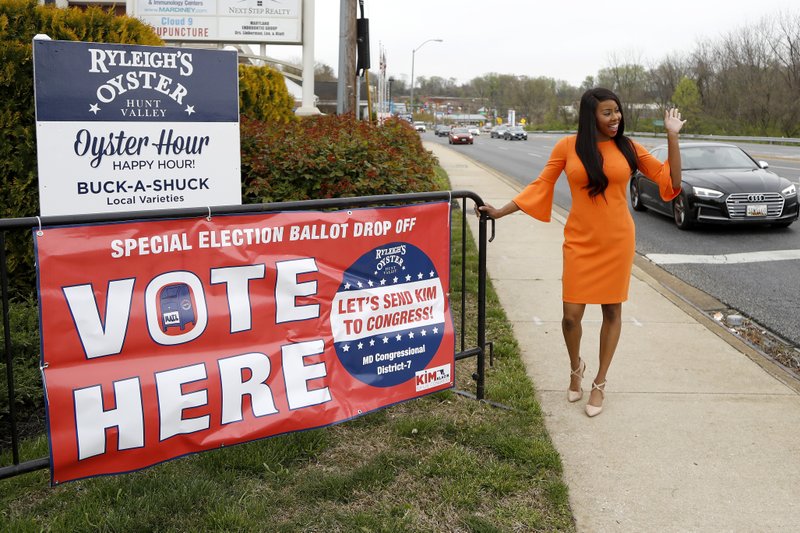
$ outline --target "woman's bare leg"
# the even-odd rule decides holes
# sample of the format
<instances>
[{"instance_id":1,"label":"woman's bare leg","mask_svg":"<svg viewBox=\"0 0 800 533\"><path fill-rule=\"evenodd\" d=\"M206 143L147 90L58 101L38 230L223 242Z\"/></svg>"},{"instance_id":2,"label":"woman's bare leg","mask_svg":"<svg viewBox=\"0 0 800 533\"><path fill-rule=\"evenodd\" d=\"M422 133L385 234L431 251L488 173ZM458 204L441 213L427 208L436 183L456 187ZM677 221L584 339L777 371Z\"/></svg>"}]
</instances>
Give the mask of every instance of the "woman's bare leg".
<instances>
[{"instance_id":1,"label":"woman's bare leg","mask_svg":"<svg viewBox=\"0 0 800 533\"><path fill-rule=\"evenodd\" d=\"M585 304L577 304L564 302L563 307L562 330L569 356L571 370L574 371L578 369L580 362L580 345L582 334L582 326L581 322L585 309ZM579 391L581 387L581 377L572 374L568 390Z\"/></svg>"},{"instance_id":2,"label":"woman's bare leg","mask_svg":"<svg viewBox=\"0 0 800 533\"><path fill-rule=\"evenodd\" d=\"M606 374L613 358L621 334L622 316L621 318L622 306L621 302L616 304L604 304L601 306L603 317L600 333L599 352L599 366L594 383L601 384L606 381ZM603 399L602 395L599 391L593 390L590 395L588 403L594 406L599 406L603 404Z\"/></svg>"}]
</instances>

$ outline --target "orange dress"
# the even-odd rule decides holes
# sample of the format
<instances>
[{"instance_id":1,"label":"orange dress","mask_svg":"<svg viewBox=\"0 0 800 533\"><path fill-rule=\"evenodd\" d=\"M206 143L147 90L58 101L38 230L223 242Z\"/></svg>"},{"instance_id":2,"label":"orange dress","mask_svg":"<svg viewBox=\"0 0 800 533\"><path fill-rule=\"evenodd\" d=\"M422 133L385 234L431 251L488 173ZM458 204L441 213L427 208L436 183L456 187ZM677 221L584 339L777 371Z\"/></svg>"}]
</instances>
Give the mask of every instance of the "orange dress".
<instances>
[{"instance_id":1,"label":"orange dress","mask_svg":"<svg viewBox=\"0 0 800 533\"><path fill-rule=\"evenodd\" d=\"M603 159L603 169L609 181L605 196L590 197L585 187L588 183L588 176L575 150L577 135L562 138L556 145L541 175L512 200L519 208L534 218L546 222L550 221L555 185L562 172L566 172L572 198L572 206L564 229L562 293L563 302L585 304L603 304L620 303L627 300L635 248L635 227L628 206L626 193L631 173L627 160L612 140L597 143ZM672 188L668 162L661 163L639 144L634 142L640 171L659 184L661 197L668 202L681 192Z\"/></svg>"}]
</instances>

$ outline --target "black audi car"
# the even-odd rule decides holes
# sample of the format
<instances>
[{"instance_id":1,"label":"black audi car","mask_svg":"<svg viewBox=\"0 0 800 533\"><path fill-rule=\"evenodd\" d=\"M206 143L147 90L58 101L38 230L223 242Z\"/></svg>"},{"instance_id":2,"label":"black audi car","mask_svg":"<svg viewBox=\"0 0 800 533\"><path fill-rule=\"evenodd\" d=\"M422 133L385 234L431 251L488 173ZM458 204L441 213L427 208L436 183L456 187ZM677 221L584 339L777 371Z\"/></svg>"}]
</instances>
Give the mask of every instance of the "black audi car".
<instances>
[{"instance_id":1,"label":"black audi car","mask_svg":"<svg viewBox=\"0 0 800 533\"><path fill-rule=\"evenodd\" d=\"M681 142L680 146L682 167L682 193L670 202L664 202L660 197L657 184L639 172L634 173L630 182L630 195L632 208L637 211L651 210L672 217L679 229L689 229L698 224L767 224L777 227L787 227L798 219L798 194L796 186L790 181L767 170L768 164L762 161L757 162L737 145L712 142ZM667 145L654 148L651 153L661 161L667 160Z\"/></svg>"}]
</instances>

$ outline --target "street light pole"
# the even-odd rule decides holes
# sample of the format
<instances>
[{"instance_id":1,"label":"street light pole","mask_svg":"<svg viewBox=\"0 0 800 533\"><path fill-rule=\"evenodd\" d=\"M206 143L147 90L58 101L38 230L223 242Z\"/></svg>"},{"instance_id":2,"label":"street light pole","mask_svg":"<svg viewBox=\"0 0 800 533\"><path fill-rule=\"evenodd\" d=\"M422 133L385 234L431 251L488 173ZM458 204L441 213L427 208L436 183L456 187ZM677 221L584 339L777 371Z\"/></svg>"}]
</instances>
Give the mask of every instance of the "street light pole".
<instances>
[{"instance_id":1,"label":"street light pole","mask_svg":"<svg viewBox=\"0 0 800 533\"><path fill-rule=\"evenodd\" d=\"M412 118L413 120L414 104L414 90L415 78L414 73L415 59L415 55L416 51L429 42L443 42L443 39L428 39L412 50L412 59L411 82L410 99L410 103Z\"/></svg>"}]
</instances>

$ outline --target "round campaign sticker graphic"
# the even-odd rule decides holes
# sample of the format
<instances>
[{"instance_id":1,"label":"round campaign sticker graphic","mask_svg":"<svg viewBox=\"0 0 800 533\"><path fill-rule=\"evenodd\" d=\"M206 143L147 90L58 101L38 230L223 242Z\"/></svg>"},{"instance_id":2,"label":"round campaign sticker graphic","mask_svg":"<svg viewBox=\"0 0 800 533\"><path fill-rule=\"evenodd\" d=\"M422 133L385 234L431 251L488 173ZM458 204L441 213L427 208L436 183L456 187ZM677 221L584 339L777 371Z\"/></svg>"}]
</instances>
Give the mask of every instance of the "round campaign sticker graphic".
<instances>
[{"instance_id":1,"label":"round campaign sticker graphic","mask_svg":"<svg viewBox=\"0 0 800 533\"><path fill-rule=\"evenodd\" d=\"M434 356L443 338L445 319L445 294L438 274L430 258L416 246L402 241L380 246L363 255L344 272L343 280L332 303L331 324L336 352L342 364L353 377L369 385L381 387L389 387L408 381L424 369Z\"/></svg>"}]
</instances>

